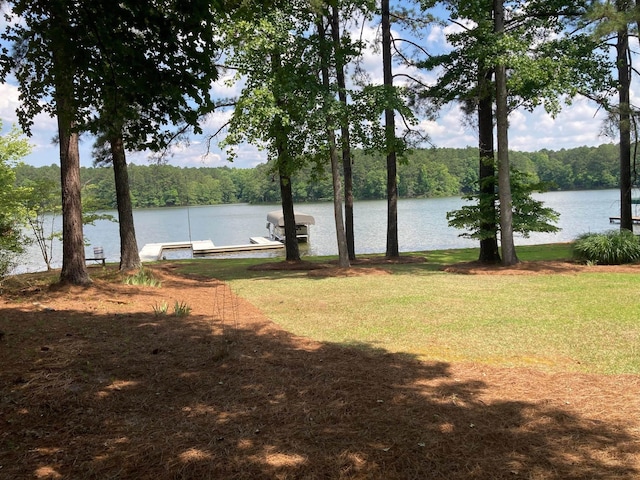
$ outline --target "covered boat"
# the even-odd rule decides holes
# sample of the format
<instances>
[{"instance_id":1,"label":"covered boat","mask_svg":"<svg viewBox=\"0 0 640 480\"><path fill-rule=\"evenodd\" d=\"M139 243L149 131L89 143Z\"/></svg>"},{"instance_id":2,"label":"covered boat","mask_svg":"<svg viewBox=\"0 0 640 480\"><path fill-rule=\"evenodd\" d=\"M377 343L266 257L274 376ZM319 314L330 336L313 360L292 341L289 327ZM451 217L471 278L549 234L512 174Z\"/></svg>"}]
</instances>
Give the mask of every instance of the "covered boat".
<instances>
[{"instance_id":1,"label":"covered boat","mask_svg":"<svg viewBox=\"0 0 640 480\"><path fill-rule=\"evenodd\" d=\"M280 209L275 211L272 211L267 214L267 228L269 231L269 238L283 242L285 238L284 215ZM296 230L296 235L299 242L307 242L309 238L309 230L308 226L316 224L313 216L299 212L294 212L295 216Z\"/></svg>"}]
</instances>

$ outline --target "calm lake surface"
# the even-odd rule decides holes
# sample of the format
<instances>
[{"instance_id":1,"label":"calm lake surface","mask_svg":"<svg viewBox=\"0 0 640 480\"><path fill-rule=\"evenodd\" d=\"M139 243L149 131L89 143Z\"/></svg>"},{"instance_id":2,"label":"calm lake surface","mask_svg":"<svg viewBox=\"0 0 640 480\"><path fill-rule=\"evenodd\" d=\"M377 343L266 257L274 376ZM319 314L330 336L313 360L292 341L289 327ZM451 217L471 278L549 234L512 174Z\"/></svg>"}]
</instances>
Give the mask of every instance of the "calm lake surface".
<instances>
[{"instance_id":1,"label":"calm lake surface","mask_svg":"<svg viewBox=\"0 0 640 480\"><path fill-rule=\"evenodd\" d=\"M135 210L133 214L139 250L147 243L179 242L193 240L212 240L215 245L249 244L249 236L267 236L266 217L268 212L279 209L280 205L257 205L235 204L223 205ZM552 243L570 241L582 233L606 231L617 227L609 223L609 217L619 215L619 190L599 190L594 191L550 192L537 195L548 206L560 213L559 226L562 230L555 234L533 234L527 239L516 236L516 245ZM465 202L459 197L400 200L398 206L399 240L401 252L405 252L478 246L478 242L458 237L460 231L447 226L446 213L461 207ZM361 254L385 252L386 243L386 200L357 202L355 206L356 253ZM337 255L336 238L332 202L299 204L295 210L314 215L316 223L310 229L310 243L301 245L301 255ZM119 262L119 242L118 223L101 220L93 226L85 226L85 236L88 243L87 256L92 257L92 246L102 246L108 262ZM45 266L38 249L32 246L15 273L45 270ZM53 262L54 267L61 267L61 247L57 243L54 247ZM190 252L183 251L166 252L169 258L190 258ZM240 254L246 256L285 256L284 250L265 253ZM108 211L112 216L117 217L117 211Z\"/></svg>"}]
</instances>

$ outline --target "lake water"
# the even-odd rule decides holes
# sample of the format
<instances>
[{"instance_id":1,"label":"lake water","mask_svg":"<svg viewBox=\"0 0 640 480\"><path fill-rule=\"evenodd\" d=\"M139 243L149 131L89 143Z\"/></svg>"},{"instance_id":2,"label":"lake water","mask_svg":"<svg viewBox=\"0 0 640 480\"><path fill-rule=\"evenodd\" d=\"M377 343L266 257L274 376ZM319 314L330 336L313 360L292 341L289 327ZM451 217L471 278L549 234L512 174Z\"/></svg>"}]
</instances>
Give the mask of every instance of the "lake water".
<instances>
[{"instance_id":1,"label":"lake water","mask_svg":"<svg viewBox=\"0 0 640 480\"><path fill-rule=\"evenodd\" d=\"M134 215L137 241L140 250L145 244L211 239L215 245L249 244L249 236L267 236L266 220L267 212L278 209L280 205L257 205L235 204L223 205L135 210ZM619 215L619 190L599 190L595 191L549 192L537 195L547 205L560 213L559 226L562 230L555 234L533 234L527 239L516 236L516 245L550 243L570 241L582 233L606 231L617 227L609 223L609 217ZM478 246L478 242L458 237L460 231L447 226L446 213L461 207L465 202L459 197L400 200L398 205L399 243L401 252ZM356 254L384 253L386 245L386 200L358 202L354 205ZM297 204L296 210L313 215L317 224L310 227L310 243L301 245L301 255L332 255L337 253L333 206L332 202ZM87 256L92 256L92 246L102 246L108 262L119 262L119 235L117 222L99 221L93 226L85 226L85 236L88 243ZM32 247L15 273L44 270L45 266L37 249ZM52 264L56 267L61 267L61 245L55 244ZM284 256L284 250L250 254L250 256ZM168 252L171 258L190 257L190 252ZM117 216L117 211L104 212Z\"/></svg>"}]
</instances>

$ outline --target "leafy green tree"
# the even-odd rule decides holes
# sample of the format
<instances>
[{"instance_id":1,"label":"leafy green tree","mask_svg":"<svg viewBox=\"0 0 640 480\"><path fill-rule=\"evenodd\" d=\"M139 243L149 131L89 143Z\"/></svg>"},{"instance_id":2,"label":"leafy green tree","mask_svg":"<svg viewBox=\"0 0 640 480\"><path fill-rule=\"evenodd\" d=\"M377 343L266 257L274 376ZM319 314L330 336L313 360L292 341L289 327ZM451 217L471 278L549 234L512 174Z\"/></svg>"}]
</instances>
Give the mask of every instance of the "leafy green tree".
<instances>
[{"instance_id":1,"label":"leafy green tree","mask_svg":"<svg viewBox=\"0 0 640 480\"><path fill-rule=\"evenodd\" d=\"M38 113L45 112L57 118L61 181L63 258L60 282L81 285L92 283L85 264L83 233L79 151L78 144L79 132L82 118L89 114L90 106L82 102L83 98L90 96L80 74L87 70L87 61L92 57L90 46L81 44L88 30L87 25L77 21L82 17L82 4L65 0L17 0L9 2L16 21L7 24L2 39L12 44L12 54L2 56L2 79L12 72L18 81L22 102L17 113L22 127L28 135L33 119Z\"/></svg>"},{"instance_id":2,"label":"leafy green tree","mask_svg":"<svg viewBox=\"0 0 640 480\"><path fill-rule=\"evenodd\" d=\"M217 70L211 59L216 47L213 36L214 23L223 19L221 12L207 0L190 0L189 2L171 1L158 4L151 2L125 1L115 4L109 1L97 1L87 5L84 9L92 42L96 45L94 61L86 75L94 87L94 102L100 113L88 120L87 128L99 137L98 142L108 145L109 157L105 160L113 165L118 212L121 250L120 270L128 270L140 267L133 217L125 150L163 150L177 136L170 126L179 122L182 129L189 127L199 131L199 117L213 110L214 103L209 94L211 82L217 79ZM168 203L178 203L174 194ZM130 75L134 67L137 74Z\"/></svg>"},{"instance_id":3,"label":"leafy green tree","mask_svg":"<svg viewBox=\"0 0 640 480\"><path fill-rule=\"evenodd\" d=\"M27 211L23 203L29 193L29 189L25 187L19 187L15 185L15 167L22 158L30 153L31 147L20 131L14 127L10 132L0 136L0 268L0 280L5 277L15 265L19 257L24 251L25 246L29 244L29 239L25 236L23 228L27 218ZM3 124L0 120L0 131Z\"/></svg>"},{"instance_id":4,"label":"leafy green tree","mask_svg":"<svg viewBox=\"0 0 640 480\"><path fill-rule=\"evenodd\" d=\"M631 60L633 52L629 44L629 39L631 35L632 25L638 23L640 8L635 1L627 0L606 0L591 2L591 9L586 15L587 19L596 21L592 29L594 37L602 41L601 45L605 52L609 50L611 42L614 42L616 61L617 82L616 87L618 101L617 105L611 105L609 98L596 97L607 109L619 135L619 151L620 229L633 231L632 208L632 170L631 166L632 152L632 126L636 123L638 115L637 108L631 104L631 87L633 68ZM637 128L634 128L635 137L637 142Z\"/></svg>"},{"instance_id":5,"label":"leafy green tree","mask_svg":"<svg viewBox=\"0 0 640 480\"><path fill-rule=\"evenodd\" d=\"M55 218L60 214L61 210L59 191L59 185L55 182L48 180L40 180L35 182L31 183L31 191L26 199L25 204L27 211L27 221L46 266L48 271L52 269L51 265L53 258L53 249L54 241L61 239L62 235L60 231L55 230Z\"/></svg>"},{"instance_id":6,"label":"leafy green tree","mask_svg":"<svg viewBox=\"0 0 640 480\"><path fill-rule=\"evenodd\" d=\"M84 285L91 282L85 263L82 218L80 168L78 141L78 122L82 107L78 100L83 94L78 91L77 75L82 68L82 61L88 57L80 54L80 46L76 40L81 37L82 28L73 20L79 16L78 5L65 0L37 1L16 0L11 2L12 12L21 21L8 25L2 39L13 43L13 55L2 57L2 77L12 71L18 81L23 101L17 113L22 127L28 135L35 115L43 111L56 116L58 127L58 138L61 168L63 261L60 278L61 283Z\"/></svg>"},{"instance_id":7,"label":"leafy green tree","mask_svg":"<svg viewBox=\"0 0 640 480\"><path fill-rule=\"evenodd\" d=\"M140 266L135 238L126 165L125 149L136 150L147 148L158 150L164 148L175 135L168 126L176 123L197 126L198 115L214 108L209 93L211 81L218 76L210 55L214 52L213 24L221 10L205 0L154 2L123 1L115 4L109 1L75 2L64 0L28 2L20 0L11 3L14 11L23 21L10 25L4 37L15 44L13 57L4 57L5 72L14 71L26 101L19 112L21 121L27 126L35 114L43 110L56 115L59 123L63 201L63 265L61 280L86 284L89 280L83 256L81 223L77 143L78 132L85 131L100 134L110 146L116 182L116 192L121 238L121 269L131 269ZM38 100L52 98L50 105Z\"/></svg>"},{"instance_id":8,"label":"leafy green tree","mask_svg":"<svg viewBox=\"0 0 640 480\"><path fill-rule=\"evenodd\" d=\"M270 166L279 179L280 193L285 222L286 260L295 261L300 259L295 230L292 181L294 174L299 171L308 159L307 148L316 146L319 132L317 120L318 102L319 81L313 66L319 64L308 39L314 27L315 18L314 13L305 2L294 2L281 9L275 8L254 17L236 21L220 34L227 42L227 67L236 70L245 80L245 87L236 102L223 145L232 146L247 142L266 148Z\"/></svg>"},{"instance_id":9,"label":"leafy green tree","mask_svg":"<svg viewBox=\"0 0 640 480\"><path fill-rule=\"evenodd\" d=\"M600 92L608 86L609 64L604 57L596 52L595 43L585 33L569 35L567 31L567 19L578 18L585 10L584 5L561 0L541 2L483 0L479 2L446 1L453 19L462 30L448 37L454 48L452 52L426 60L420 65L430 68L440 67L444 71L435 87L424 89L424 95L438 99L438 103L459 100L477 110L479 123L481 160L479 187L485 193L480 199L486 209L495 211L495 195L500 195L502 263L509 264L517 262L510 225L512 216L507 206L510 202L510 174L508 142L508 113L519 106L532 109L541 104L554 115L560 108L559 97L571 98L580 92ZM499 189L490 184L494 167L492 139L493 121L493 101L496 106L498 153L497 164ZM492 215L488 212L483 217L489 222ZM496 233L495 224L485 226Z\"/></svg>"},{"instance_id":10,"label":"leafy green tree","mask_svg":"<svg viewBox=\"0 0 640 480\"><path fill-rule=\"evenodd\" d=\"M512 171L510 178L512 183L511 187L513 202L511 208L513 212L513 231L526 238L533 232L553 233L560 230L552 223L558 220L558 213L548 207L544 207L543 202L534 199L531 193L545 190L545 185L531 181L531 177L521 172ZM466 230L459 236L481 240L489 235L493 235L493 232L488 231L482 227L489 220L482 217L489 211L482 208L476 198L481 194L472 194L463 197L467 200L474 202L470 205L466 205L457 210L447 214L449 225L455 228ZM498 203L498 209L502 204Z\"/></svg>"},{"instance_id":11,"label":"leafy green tree","mask_svg":"<svg viewBox=\"0 0 640 480\"><path fill-rule=\"evenodd\" d=\"M497 152L498 176L498 195L500 206L499 212L500 226L500 240L503 265L512 265L518 262L513 236L513 199L511 190L510 169L508 146L508 99L506 54L496 62L494 67L495 83L495 105ZM494 24L494 33L498 36L498 40L504 40L505 30L505 17L504 0L494 0L493 10Z\"/></svg>"},{"instance_id":12,"label":"leafy green tree","mask_svg":"<svg viewBox=\"0 0 640 480\"><path fill-rule=\"evenodd\" d=\"M61 239L63 233L56 229L56 220L61 212L59 189L59 183L45 178L33 181L26 181L23 185L28 188L28 192L23 199L23 204L26 210L27 224L33 235L33 240L39 249L48 271L52 269L53 252L54 242ZM97 213L99 206L93 193L97 186L88 183L83 186L82 194L83 202L83 225L92 225L98 220L114 220L112 216L107 214ZM85 242L89 240L85 237Z\"/></svg>"}]
</instances>

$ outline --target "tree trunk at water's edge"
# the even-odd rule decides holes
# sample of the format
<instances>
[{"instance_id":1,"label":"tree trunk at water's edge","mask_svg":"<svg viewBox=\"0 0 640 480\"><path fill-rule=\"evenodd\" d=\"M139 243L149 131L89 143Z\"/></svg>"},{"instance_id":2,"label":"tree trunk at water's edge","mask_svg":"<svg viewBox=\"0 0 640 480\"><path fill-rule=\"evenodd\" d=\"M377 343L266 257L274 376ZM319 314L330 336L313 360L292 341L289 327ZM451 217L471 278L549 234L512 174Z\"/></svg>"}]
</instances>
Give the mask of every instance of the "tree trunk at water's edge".
<instances>
[{"instance_id":1,"label":"tree trunk at water's edge","mask_svg":"<svg viewBox=\"0 0 640 480\"><path fill-rule=\"evenodd\" d=\"M115 182L117 204L119 225L120 243L120 263L119 267L121 271L125 271L139 269L141 265L136 238L129 183L125 151L122 136L114 136L110 140Z\"/></svg>"},{"instance_id":2,"label":"tree trunk at water's edge","mask_svg":"<svg viewBox=\"0 0 640 480\"><path fill-rule=\"evenodd\" d=\"M55 89L54 96L55 100L59 142L61 186L62 220L62 267L59 282L77 285L86 285L91 283L85 261L82 213L80 167L79 148L78 149L79 134L74 129L76 110L74 99L73 62L73 50L64 33L68 28L68 19L65 12L54 9L51 13L53 23L60 31L53 35L52 53ZM59 5L55 2L52 8Z\"/></svg>"},{"instance_id":3,"label":"tree trunk at water's edge","mask_svg":"<svg viewBox=\"0 0 640 480\"><path fill-rule=\"evenodd\" d=\"M502 264L507 266L519 263L516 253L513 234L513 205L510 181L510 170L508 144L508 116L507 93L507 81L506 66L502 63L498 63L495 68L496 98L496 118L498 161L498 183L500 207L500 229ZM499 35L504 35L505 27L503 0L494 0L494 12L495 32Z\"/></svg>"},{"instance_id":4,"label":"tree trunk at water's edge","mask_svg":"<svg viewBox=\"0 0 640 480\"><path fill-rule=\"evenodd\" d=\"M479 167L479 203L481 219L480 230L484 232L492 232L492 235L480 240L479 261L483 263L499 263L500 259L497 237L497 226L496 193L495 186L496 180L495 173L495 158L493 132L493 104L491 90L491 82L492 72L481 69L478 81L479 100L478 107Z\"/></svg>"},{"instance_id":5,"label":"tree trunk at water's edge","mask_svg":"<svg viewBox=\"0 0 640 480\"><path fill-rule=\"evenodd\" d=\"M398 200L397 179L397 162L395 128L395 112L393 108L387 107L384 112L385 122L385 132L387 156L387 235L386 258L395 258L399 256L397 209ZM390 14L389 0L382 0L382 44L384 84L390 91L393 87Z\"/></svg>"}]
</instances>

